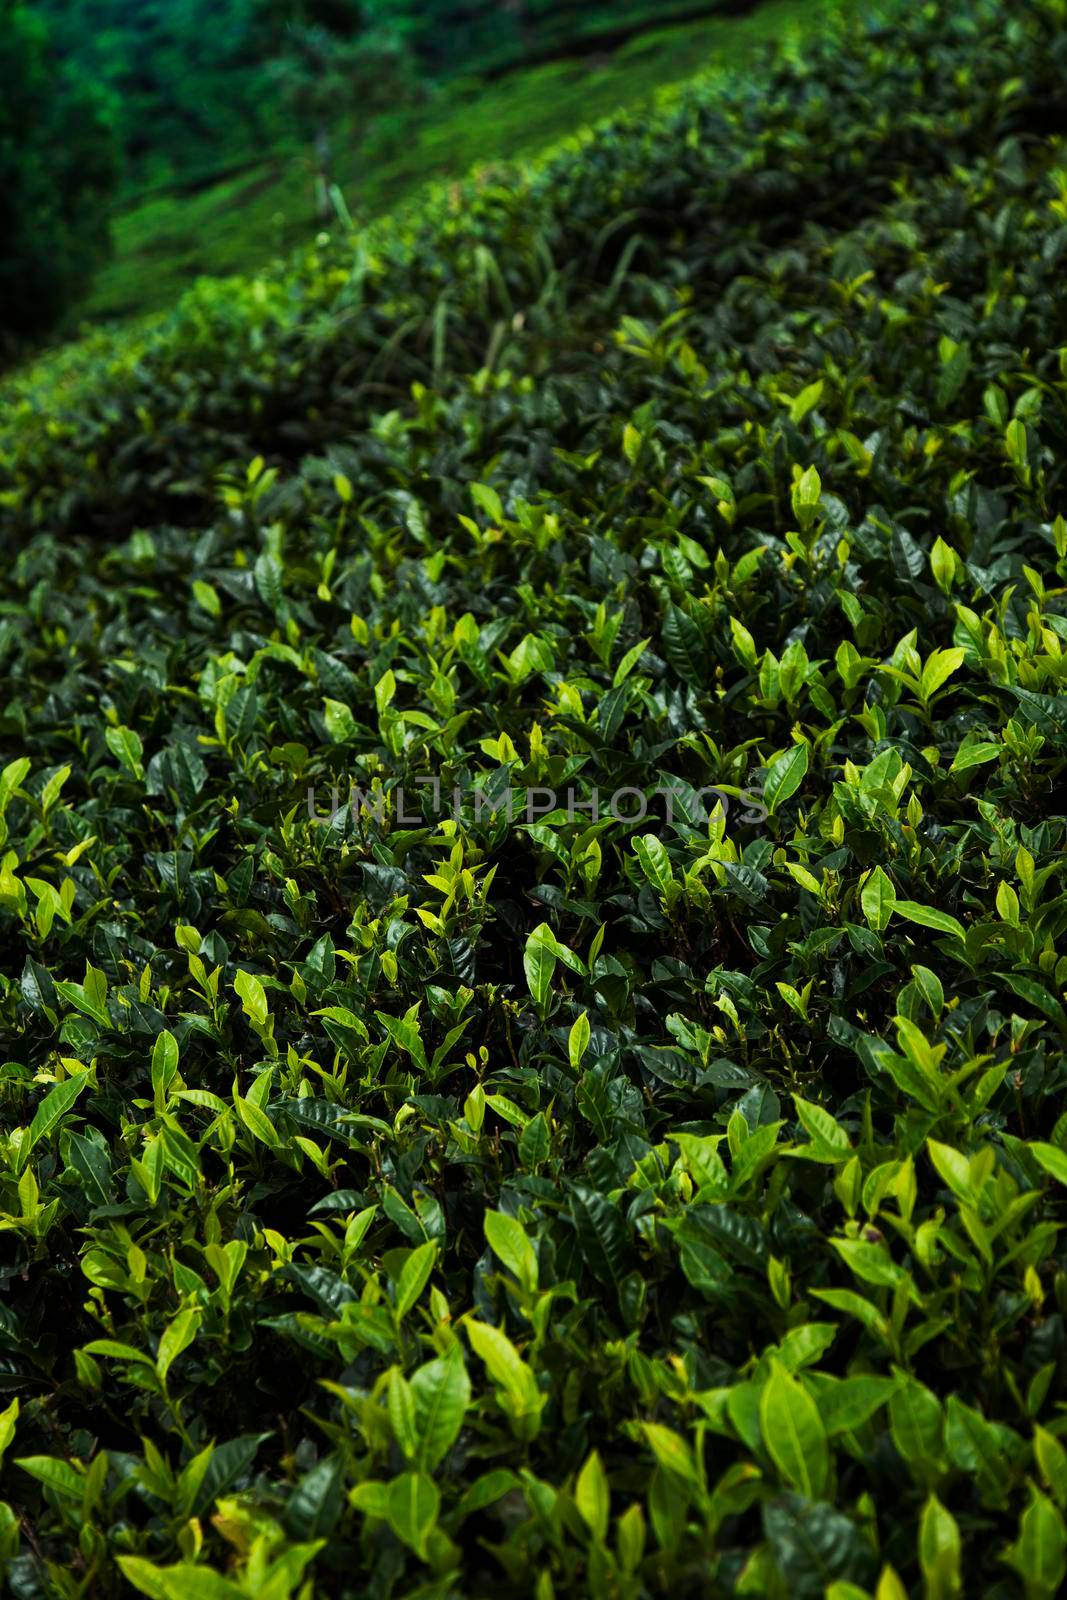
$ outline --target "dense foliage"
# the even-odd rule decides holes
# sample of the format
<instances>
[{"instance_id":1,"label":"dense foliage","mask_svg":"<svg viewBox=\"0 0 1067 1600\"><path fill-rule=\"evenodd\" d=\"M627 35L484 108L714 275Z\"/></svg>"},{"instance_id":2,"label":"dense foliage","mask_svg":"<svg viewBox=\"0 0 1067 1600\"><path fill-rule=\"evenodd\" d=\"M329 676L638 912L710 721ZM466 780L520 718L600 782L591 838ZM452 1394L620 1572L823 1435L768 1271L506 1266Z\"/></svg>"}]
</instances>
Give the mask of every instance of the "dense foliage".
<instances>
[{"instance_id":1,"label":"dense foliage","mask_svg":"<svg viewBox=\"0 0 1067 1600\"><path fill-rule=\"evenodd\" d=\"M319 244L287 276L195 291L163 328L56 360L12 392L0 447L0 506L12 559L0 619L8 691L0 781L3 1097L0 1548L16 1596L480 1596L1053 1597L1067 1573L1065 828L1066 658L1067 26L1062 3L928 5L673 101L654 119L620 117L524 177L456 188L357 242Z\"/></svg>"},{"instance_id":2,"label":"dense foliage","mask_svg":"<svg viewBox=\"0 0 1067 1600\"><path fill-rule=\"evenodd\" d=\"M154 0L38 0L54 53L71 69L107 93L121 131L126 185L138 188L174 177L190 182L227 161L246 157L271 124L271 107L263 95L262 49L254 49L255 11L253 0L182 0L177 4Z\"/></svg>"},{"instance_id":3,"label":"dense foliage","mask_svg":"<svg viewBox=\"0 0 1067 1600\"><path fill-rule=\"evenodd\" d=\"M0 362L9 338L48 327L85 284L108 248L107 207L117 174L117 152L106 105L91 87L80 86L59 70L49 54L44 30L20 0L0 0L0 339Z\"/></svg>"}]
</instances>

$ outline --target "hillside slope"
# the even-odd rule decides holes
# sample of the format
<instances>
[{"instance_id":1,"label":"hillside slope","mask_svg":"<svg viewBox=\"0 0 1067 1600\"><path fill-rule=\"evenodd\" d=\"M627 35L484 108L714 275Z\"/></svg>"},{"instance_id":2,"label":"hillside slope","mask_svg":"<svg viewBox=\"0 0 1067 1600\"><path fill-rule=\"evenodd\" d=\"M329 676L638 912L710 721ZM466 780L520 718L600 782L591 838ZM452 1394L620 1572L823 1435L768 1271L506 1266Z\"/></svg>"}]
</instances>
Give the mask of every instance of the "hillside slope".
<instances>
[{"instance_id":1,"label":"hillside slope","mask_svg":"<svg viewBox=\"0 0 1067 1600\"><path fill-rule=\"evenodd\" d=\"M619 106L637 104L662 86L686 79L717 57L742 60L753 45L808 26L827 0L764 0L745 15L717 14L669 27L666 14L654 25L646 7L641 35L593 55L575 39L570 54L557 42L547 61L517 66L489 82L473 76L481 64L474 56L462 78L449 77L426 86L422 98L367 122L357 106L331 128L332 170L345 209L357 228L414 197L429 181L462 178L474 164L494 164L528 156ZM131 194L116 212L112 225L113 257L99 270L82 313L91 321L120 319L169 307L198 276L262 270L282 252L307 244L323 226L313 150L278 128L261 134L258 147L217 163L214 178L191 185L157 185L143 194ZM344 227L346 214L330 212L331 228Z\"/></svg>"},{"instance_id":2,"label":"hillside slope","mask_svg":"<svg viewBox=\"0 0 1067 1600\"><path fill-rule=\"evenodd\" d=\"M457 185L355 242L316 246L287 274L200 288L159 328L63 357L24 386L0 434L0 507L12 559L0 620L8 693L0 790L4 1153L0 1324L7 1391L0 1544L17 1595L490 1597L1054 1597L1067 1575L1065 825L1067 524L1061 516L1067 331L1067 33L1060 4L903 7L677 97L655 117L619 116L516 179Z\"/></svg>"}]
</instances>

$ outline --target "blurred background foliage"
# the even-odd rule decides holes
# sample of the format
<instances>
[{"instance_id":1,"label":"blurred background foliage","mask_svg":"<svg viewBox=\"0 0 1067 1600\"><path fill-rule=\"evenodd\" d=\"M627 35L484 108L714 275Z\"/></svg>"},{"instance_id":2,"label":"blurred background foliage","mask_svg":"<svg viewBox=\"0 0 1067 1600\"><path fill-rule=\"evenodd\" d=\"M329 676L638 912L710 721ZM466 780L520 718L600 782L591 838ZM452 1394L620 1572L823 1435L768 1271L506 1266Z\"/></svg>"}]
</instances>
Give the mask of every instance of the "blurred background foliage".
<instances>
[{"instance_id":1,"label":"blurred background foliage","mask_svg":"<svg viewBox=\"0 0 1067 1600\"><path fill-rule=\"evenodd\" d=\"M32 333L56 321L105 252L108 240L108 202L118 175L118 143L107 96L50 51L43 21L13 0L0 1L0 327Z\"/></svg>"},{"instance_id":2,"label":"blurred background foliage","mask_svg":"<svg viewBox=\"0 0 1067 1600\"><path fill-rule=\"evenodd\" d=\"M759 8L728 0L369 0L0 0L0 348L11 354L44 333L71 330L73 317L110 320L164 307L198 275L248 270L326 226L349 226L392 206L432 177L460 175L475 161L510 160L701 66L726 37L779 30L782 14L804 10L783 0Z\"/></svg>"}]
</instances>

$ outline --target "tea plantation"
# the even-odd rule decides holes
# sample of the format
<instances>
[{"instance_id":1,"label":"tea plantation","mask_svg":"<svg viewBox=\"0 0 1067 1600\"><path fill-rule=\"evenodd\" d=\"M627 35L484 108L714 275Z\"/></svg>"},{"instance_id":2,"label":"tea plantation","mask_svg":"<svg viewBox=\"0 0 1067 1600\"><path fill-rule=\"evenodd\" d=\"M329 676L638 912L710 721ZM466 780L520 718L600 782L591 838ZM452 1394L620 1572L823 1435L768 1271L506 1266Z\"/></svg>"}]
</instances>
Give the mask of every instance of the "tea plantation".
<instances>
[{"instance_id":1,"label":"tea plantation","mask_svg":"<svg viewBox=\"0 0 1067 1600\"><path fill-rule=\"evenodd\" d=\"M1067 7L1059 0L889 6L881 23L822 30L796 60L762 60L572 141L532 168L442 191L357 240L323 240L282 274L196 290L154 330L91 341L9 385L0 437L2 744L0 787L0 1246L0 1549L12 1595L220 1600L729 1597L1042 1600L1067 1575L1067 853L1067 287Z\"/></svg>"}]
</instances>

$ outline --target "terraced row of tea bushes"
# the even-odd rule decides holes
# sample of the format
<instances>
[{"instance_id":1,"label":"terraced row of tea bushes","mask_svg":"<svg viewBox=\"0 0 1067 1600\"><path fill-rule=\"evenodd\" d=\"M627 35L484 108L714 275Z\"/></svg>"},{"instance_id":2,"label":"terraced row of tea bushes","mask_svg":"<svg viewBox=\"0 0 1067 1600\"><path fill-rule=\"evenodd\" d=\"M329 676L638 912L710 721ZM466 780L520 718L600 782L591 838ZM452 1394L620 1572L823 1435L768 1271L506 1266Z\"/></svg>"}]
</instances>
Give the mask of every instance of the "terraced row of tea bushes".
<instances>
[{"instance_id":1,"label":"terraced row of tea bushes","mask_svg":"<svg viewBox=\"0 0 1067 1600\"><path fill-rule=\"evenodd\" d=\"M191 300L154 344L65 384L71 409L45 430L28 403L9 437L7 524L19 545L4 595L0 903L4 1116L0 1543L17 1596L656 1596L1055 1596L1067 1572L1065 826L1065 413L1067 146L1056 122L1064 36L1057 8L984 5L966 22L937 6L875 38L834 43L707 102L698 88L652 128L615 124L531 179L379 240L352 281L324 253L287 282ZM612 228L621 195L646 212Z\"/></svg>"}]
</instances>

